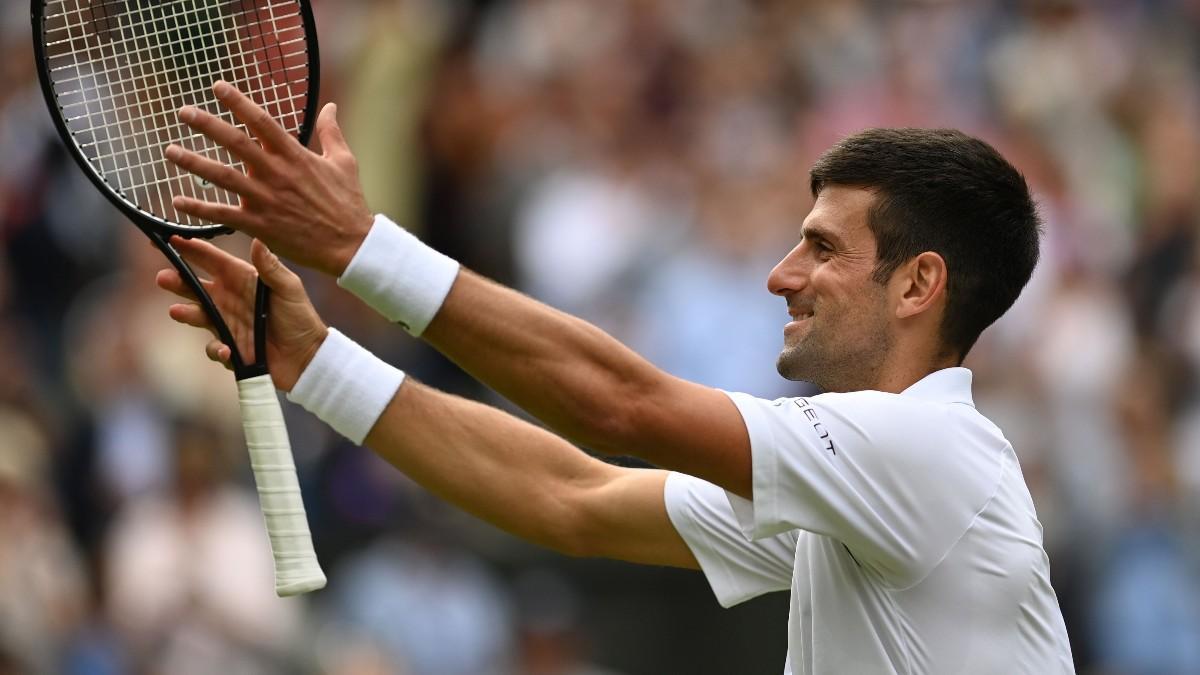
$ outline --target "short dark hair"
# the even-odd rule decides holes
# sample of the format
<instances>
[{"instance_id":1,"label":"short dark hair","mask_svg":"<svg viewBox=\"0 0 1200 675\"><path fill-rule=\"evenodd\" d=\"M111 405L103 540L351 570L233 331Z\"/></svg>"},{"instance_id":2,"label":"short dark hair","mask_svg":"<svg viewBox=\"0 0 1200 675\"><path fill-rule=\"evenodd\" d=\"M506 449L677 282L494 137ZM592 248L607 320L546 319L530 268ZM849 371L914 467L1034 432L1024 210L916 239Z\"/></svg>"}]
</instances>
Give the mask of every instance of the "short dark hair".
<instances>
[{"instance_id":1,"label":"short dark hair","mask_svg":"<svg viewBox=\"0 0 1200 675\"><path fill-rule=\"evenodd\" d=\"M843 139L823 154L811 169L811 189L815 198L826 185L868 188L877 193L867 221L877 243L877 264L872 277L883 284L902 263L927 250L939 253L948 267L946 312L941 325L942 343L963 359L982 332L1010 308L1031 276L1039 256L1040 219L1024 177L989 144L953 129L868 129Z\"/></svg>"}]
</instances>

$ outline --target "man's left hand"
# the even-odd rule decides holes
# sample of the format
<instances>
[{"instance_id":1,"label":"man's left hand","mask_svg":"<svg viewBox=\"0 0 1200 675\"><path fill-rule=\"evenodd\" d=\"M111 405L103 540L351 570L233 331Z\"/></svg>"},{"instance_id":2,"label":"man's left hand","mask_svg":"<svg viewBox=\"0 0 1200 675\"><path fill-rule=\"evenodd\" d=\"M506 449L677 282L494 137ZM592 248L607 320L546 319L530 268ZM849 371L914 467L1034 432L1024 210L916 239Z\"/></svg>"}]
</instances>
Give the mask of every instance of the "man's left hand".
<instances>
[{"instance_id":1,"label":"man's left hand","mask_svg":"<svg viewBox=\"0 0 1200 675\"><path fill-rule=\"evenodd\" d=\"M247 166L247 174L173 144L166 149L166 158L186 171L240 196L240 205L232 206L179 196L172 201L179 212L246 232L288 259L336 277L342 274L373 224L374 216L367 206L359 180L357 164L336 121L336 106L330 103L322 109L314 129L323 149L320 155L304 147L255 102L226 82L213 85L217 98L245 126L249 133L210 113L188 105L179 111L181 121L223 147Z\"/></svg>"}]
</instances>

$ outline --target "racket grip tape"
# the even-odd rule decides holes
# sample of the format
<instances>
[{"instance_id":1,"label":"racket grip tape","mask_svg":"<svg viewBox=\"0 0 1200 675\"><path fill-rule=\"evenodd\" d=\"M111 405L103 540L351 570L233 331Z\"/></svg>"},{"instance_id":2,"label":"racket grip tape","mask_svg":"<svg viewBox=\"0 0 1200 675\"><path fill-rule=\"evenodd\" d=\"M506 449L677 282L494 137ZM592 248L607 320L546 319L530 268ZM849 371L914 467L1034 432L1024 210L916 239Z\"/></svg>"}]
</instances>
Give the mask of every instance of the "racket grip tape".
<instances>
[{"instance_id":1,"label":"racket grip tape","mask_svg":"<svg viewBox=\"0 0 1200 675\"><path fill-rule=\"evenodd\" d=\"M326 578L315 555L289 440L275 389L269 375L262 375L238 381L241 415L252 467L274 561L276 595L280 597L294 596L322 588L326 585Z\"/></svg>"}]
</instances>

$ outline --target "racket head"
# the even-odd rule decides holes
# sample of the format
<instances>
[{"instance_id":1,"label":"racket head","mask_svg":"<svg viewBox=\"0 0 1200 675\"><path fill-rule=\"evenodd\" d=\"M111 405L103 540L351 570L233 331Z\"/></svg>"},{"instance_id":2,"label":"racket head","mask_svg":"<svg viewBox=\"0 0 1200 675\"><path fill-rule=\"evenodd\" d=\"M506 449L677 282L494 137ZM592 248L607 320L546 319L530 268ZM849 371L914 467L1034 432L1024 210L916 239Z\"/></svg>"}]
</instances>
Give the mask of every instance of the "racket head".
<instances>
[{"instance_id":1,"label":"racket head","mask_svg":"<svg viewBox=\"0 0 1200 675\"><path fill-rule=\"evenodd\" d=\"M176 211L170 201L177 195L233 205L240 203L238 195L202 182L165 159L163 150L173 143L244 171L243 164L227 151L180 122L176 113L183 104L201 108L245 129L216 99L211 86L218 80L228 81L252 98L301 143L307 145L315 125L320 83L319 53L315 23L308 0L30 0L36 62L41 88L60 136L83 171L102 193L140 228L162 236L209 237L230 232L228 228Z\"/></svg>"}]
</instances>

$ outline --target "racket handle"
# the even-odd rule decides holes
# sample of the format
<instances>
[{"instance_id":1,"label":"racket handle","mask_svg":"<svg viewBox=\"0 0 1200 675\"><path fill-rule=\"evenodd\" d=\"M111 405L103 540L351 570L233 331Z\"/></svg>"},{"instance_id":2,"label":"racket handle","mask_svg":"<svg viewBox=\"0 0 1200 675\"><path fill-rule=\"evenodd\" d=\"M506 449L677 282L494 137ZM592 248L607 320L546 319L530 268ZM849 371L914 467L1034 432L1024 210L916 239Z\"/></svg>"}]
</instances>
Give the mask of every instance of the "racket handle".
<instances>
[{"instance_id":1,"label":"racket handle","mask_svg":"<svg viewBox=\"0 0 1200 675\"><path fill-rule=\"evenodd\" d=\"M275 389L269 375L262 375L238 381L240 407L248 449L274 561L275 589L279 597L293 596L322 588L326 585L326 578L320 567L314 551L289 440Z\"/></svg>"}]
</instances>

